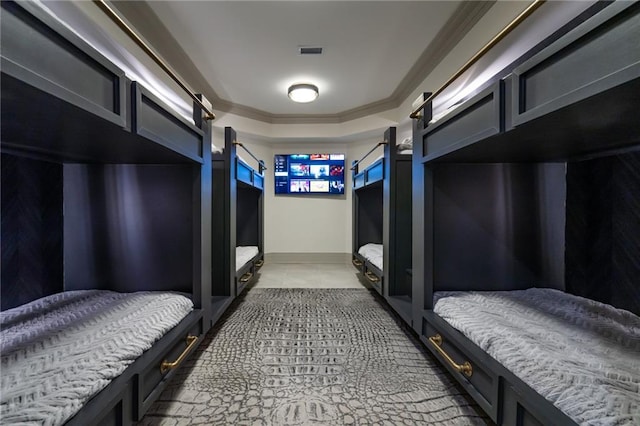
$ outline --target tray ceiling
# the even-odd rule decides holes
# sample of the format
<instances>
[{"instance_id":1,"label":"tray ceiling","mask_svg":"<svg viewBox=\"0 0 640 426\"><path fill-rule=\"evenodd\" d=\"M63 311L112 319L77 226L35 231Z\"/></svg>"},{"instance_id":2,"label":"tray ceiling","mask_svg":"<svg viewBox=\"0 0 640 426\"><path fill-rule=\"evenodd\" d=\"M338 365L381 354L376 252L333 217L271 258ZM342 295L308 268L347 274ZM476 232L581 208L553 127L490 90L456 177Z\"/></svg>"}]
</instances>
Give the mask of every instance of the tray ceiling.
<instances>
[{"instance_id":1,"label":"tray ceiling","mask_svg":"<svg viewBox=\"0 0 640 426\"><path fill-rule=\"evenodd\" d=\"M487 11L494 2L434 1L153 1L149 2L113 2L126 17L183 78L209 98L216 109L271 123L341 122L395 108L406 99L433 68ZM307 104L297 104L287 98L287 87L291 84L305 82L316 84L321 91L317 101ZM299 47L323 47L322 55L300 55Z\"/></svg>"}]
</instances>

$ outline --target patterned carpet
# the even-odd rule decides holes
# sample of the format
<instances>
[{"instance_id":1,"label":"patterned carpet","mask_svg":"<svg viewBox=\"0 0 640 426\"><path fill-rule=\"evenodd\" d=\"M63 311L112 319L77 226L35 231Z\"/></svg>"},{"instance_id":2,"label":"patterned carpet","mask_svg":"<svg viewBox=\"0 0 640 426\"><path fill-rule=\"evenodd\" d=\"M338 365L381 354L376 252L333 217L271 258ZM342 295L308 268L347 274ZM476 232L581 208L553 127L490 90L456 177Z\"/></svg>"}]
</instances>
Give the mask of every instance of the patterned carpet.
<instances>
[{"instance_id":1,"label":"patterned carpet","mask_svg":"<svg viewBox=\"0 0 640 426\"><path fill-rule=\"evenodd\" d=\"M210 332L193 357L189 359L139 424L144 425L350 425L486 425L487 421L448 375L443 373L426 350L370 291L363 289L259 289L255 288L237 300L228 313Z\"/></svg>"}]
</instances>

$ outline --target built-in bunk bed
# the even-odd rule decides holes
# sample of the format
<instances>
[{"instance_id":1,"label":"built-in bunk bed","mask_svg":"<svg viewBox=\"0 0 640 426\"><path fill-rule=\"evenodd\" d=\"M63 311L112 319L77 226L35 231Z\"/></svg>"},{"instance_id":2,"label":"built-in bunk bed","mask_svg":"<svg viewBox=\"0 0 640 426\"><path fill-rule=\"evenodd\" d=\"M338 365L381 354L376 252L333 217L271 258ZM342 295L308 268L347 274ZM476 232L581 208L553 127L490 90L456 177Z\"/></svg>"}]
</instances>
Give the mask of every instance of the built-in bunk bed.
<instances>
[{"instance_id":1,"label":"built-in bunk bed","mask_svg":"<svg viewBox=\"0 0 640 426\"><path fill-rule=\"evenodd\" d=\"M259 160L238 141L235 130L230 127L225 127L224 146L221 152L215 152L212 157L213 169L213 226L212 303L216 312L216 306L228 305L230 297L239 296L246 286L256 280L256 272L264 264L263 239L263 220L264 162ZM257 171L251 167L252 161L241 157L239 147L257 163Z\"/></svg>"},{"instance_id":2,"label":"built-in bunk bed","mask_svg":"<svg viewBox=\"0 0 640 426\"><path fill-rule=\"evenodd\" d=\"M130 424L140 418L201 339L208 321L205 301L209 286L210 230L204 225L209 214L210 150L203 147L210 128L199 109L192 124L176 115L139 84L127 80L124 73L58 21L32 3L1 2L1 170L2 310L0 317L1 384L0 424Z\"/></svg>"},{"instance_id":3,"label":"built-in bunk bed","mask_svg":"<svg viewBox=\"0 0 640 426\"><path fill-rule=\"evenodd\" d=\"M392 307L401 315L404 320L411 324L411 298L412 292L410 275L412 252L411 238L412 180L412 166L411 143L396 144L396 127L391 127L385 131L383 140L352 166L353 176L353 240L352 262L377 292L384 296ZM361 171L358 167L361 161L373 152L380 144L383 148L383 155Z\"/></svg>"},{"instance_id":4,"label":"built-in bunk bed","mask_svg":"<svg viewBox=\"0 0 640 426\"><path fill-rule=\"evenodd\" d=\"M413 270L414 299L420 306L415 328L426 345L496 423L505 425L640 424L640 230L638 202L640 195L640 52L640 2L597 3L517 64L450 113L430 124L429 104L414 125L414 173L423 177L414 183L421 195L415 204L423 228L414 235L414 265L422 258L425 264Z\"/></svg>"}]
</instances>

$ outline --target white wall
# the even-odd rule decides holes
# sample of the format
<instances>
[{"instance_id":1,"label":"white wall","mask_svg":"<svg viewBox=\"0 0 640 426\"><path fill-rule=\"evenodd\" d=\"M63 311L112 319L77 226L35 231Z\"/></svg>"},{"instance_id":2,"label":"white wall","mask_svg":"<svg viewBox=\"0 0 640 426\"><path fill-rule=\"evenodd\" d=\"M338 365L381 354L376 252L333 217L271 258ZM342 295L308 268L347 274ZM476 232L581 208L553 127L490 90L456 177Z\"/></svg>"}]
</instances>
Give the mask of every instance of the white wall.
<instances>
[{"instance_id":1,"label":"white wall","mask_svg":"<svg viewBox=\"0 0 640 426\"><path fill-rule=\"evenodd\" d=\"M259 158L264 160L268 168L265 174L265 188L264 211L265 253L350 253L352 241L352 192L350 164L354 161L358 160L383 138L383 134L375 138L344 143L268 143L247 137L239 139ZM316 196L274 195L273 159L275 154L289 154L292 153L346 153L345 194L341 196ZM382 154L382 148L378 148L361 163L365 167ZM248 160L248 155L241 152L241 156ZM222 144L218 138L214 143Z\"/></svg>"}]
</instances>

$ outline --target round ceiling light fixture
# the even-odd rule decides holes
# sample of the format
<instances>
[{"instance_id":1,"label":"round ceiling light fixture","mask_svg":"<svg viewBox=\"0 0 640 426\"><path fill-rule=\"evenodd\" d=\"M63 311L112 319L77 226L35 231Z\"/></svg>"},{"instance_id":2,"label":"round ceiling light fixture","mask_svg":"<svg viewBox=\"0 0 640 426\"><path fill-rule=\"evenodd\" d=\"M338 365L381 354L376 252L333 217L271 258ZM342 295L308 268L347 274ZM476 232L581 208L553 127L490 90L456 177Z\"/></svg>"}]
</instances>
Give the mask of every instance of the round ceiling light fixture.
<instances>
[{"instance_id":1,"label":"round ceiling light fixture","mask_svg":"<svg viewBox=\"0 0 640 426\"><path fill-rule=\"evenodd\" d=\"M318 87L312 84L308 84L294 84L288 88L288 96L292 101L300 103L306 103L314 101L319 95Z\"/></svg>"}]
</instances>

